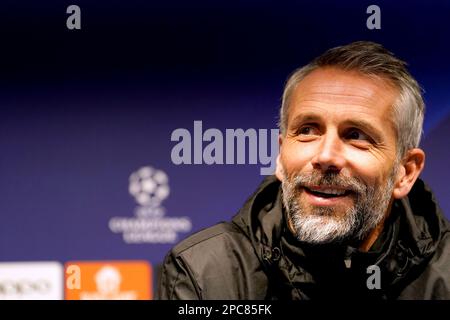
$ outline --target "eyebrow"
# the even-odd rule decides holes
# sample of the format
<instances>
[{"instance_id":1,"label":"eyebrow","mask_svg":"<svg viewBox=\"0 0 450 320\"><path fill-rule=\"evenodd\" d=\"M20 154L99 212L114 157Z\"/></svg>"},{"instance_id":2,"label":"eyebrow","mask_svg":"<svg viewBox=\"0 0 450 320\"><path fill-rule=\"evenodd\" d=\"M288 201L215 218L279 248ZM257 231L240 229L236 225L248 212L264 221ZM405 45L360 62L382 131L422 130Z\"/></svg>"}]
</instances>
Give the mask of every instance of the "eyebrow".
<instances>
[{"instance_id":1,"label":"eyebrow","mask_svg":"<svg viewBox=\"0 0 450 320\"><path fill-rule=\"evenodd\" d=\"M314 113L303 113L298 115L292 120L292 124L288 127L292 127L297 128L300 123L317 121L321 121L321 117Z\"/></svg>"}]
</instances>

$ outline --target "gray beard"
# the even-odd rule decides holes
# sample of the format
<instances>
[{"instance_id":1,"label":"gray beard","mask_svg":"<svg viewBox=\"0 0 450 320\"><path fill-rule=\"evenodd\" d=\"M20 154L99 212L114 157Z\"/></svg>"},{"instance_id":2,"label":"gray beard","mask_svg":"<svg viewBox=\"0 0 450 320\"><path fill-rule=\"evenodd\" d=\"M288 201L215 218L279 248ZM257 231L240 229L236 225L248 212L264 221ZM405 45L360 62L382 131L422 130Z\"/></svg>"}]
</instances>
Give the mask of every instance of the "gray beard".
<instances>
[{"instance_id":1,"label":"gray beard","mask_svg":"<svg viewBox=\"0 0 450 320\"><path fill-rule=\"evenodd\" d=\"M283 171L284 179L282 185L284 207L296 238L300 241L313 244L319 244L349 242L360 241L366 238L371 231L382 221L386 214L392 194L395 178L397 165L395 165L385 186L367 185L361 179L344 177L334 173L321 173L316 171L311 173L294 175L290 180ZM352 190L355 204L345 212L343 216L336 216L333 207L312 207L308 204L299 202L300 190L304 185L308 186L315 185L329 185L338 186Z\"/></svg>"}]
</instances>

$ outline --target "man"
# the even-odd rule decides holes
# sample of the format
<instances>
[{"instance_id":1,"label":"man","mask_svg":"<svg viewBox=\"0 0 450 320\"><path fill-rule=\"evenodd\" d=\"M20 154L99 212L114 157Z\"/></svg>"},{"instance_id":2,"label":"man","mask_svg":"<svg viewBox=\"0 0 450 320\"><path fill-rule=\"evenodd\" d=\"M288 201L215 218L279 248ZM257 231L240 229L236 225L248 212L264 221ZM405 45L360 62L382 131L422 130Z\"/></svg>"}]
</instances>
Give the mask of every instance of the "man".
<instances>
[{"instance_id":1,"label":"man","mask_svg":"<svg viewBox=\"0 0 450 320\"><path fill-rule=\"evenodd\" d=\"M369 42L356 42L348 45L331 49L291 75L285 87L280 114L280 148L275 176L267 178L230 223L222 223L195 234L177 245L166 258L160 279L158 297L162 299L306 299L329 298L417 299L450 299L450 228L428 187L418 178L424 166L425 154L418 147L422 131L424 105L419 86L406 69L406 64L380 45Z\"/></svg>"}]
</instances>

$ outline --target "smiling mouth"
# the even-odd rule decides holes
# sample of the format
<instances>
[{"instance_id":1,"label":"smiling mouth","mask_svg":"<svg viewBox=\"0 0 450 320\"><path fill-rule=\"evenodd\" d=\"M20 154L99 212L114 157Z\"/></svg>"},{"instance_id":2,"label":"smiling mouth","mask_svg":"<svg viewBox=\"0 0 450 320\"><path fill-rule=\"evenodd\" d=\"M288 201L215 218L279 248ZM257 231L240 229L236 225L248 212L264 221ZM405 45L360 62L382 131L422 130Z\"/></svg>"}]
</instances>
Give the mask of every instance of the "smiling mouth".
<instances>
[{"instance_id":1,"label":"smiling mouth","mask_svg":"<svg viewBox=\"0 0 450 320\"><path fill-rule=\"evenodd\" d=\"M344 197L353 192L350 190L343 189L330 187L306 187L304 186L305 191L315 196L321 197L324 198L335 198Z\"/></svg>"}]
</instances>

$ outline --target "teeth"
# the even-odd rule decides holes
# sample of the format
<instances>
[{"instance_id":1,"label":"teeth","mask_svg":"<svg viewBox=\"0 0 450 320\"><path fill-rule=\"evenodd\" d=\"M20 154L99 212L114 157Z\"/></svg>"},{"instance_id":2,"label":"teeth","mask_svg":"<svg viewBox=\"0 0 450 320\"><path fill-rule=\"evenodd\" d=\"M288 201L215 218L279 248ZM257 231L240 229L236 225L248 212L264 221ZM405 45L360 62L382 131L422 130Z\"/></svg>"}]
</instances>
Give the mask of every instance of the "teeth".
<instances>
[{"instance_id":1,"label":"teeth","mask_svg":"<svg viewBox=\"0 0 450 320\"><path fill-rule=\"evenodd\" d=\"M322 193L326 194L335 195L341 195L345 194L346 191L345 190L331 189L310 189L313 191Z\"/></svg>"}]
</instances>

